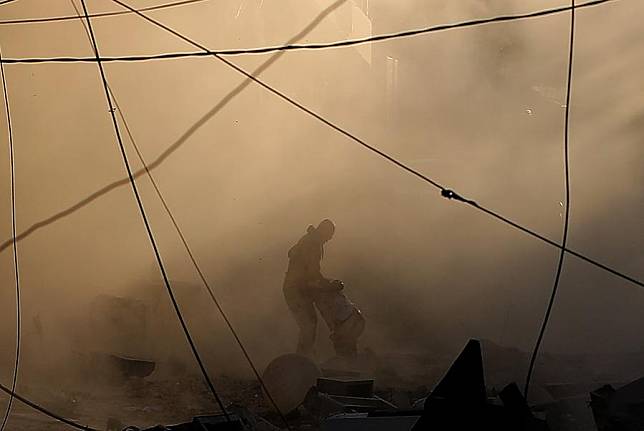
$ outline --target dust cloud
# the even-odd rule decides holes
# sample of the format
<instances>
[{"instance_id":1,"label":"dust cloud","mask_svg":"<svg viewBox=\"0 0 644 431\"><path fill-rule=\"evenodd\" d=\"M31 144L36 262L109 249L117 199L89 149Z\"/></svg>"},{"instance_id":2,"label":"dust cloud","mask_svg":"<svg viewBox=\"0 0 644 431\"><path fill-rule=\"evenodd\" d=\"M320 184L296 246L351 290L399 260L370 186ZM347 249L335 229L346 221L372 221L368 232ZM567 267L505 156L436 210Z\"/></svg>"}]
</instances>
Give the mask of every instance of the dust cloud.
<instances>
[{"instance_id":1,"label":"dust cloud","mask_svg":"<svg viewBox=\"0 0 644 431\"><path fill-rule=\"evenodd\" d=\"M381 354L396 351L446 355L457 351L470 336L522 349L531 348L550 292L558 251L459 203L443 200L438 192L252 83L200 128L152 173L212 286L260 369L276 355L292 350L296 331L280 292L287 251L309 225L328 217L337 224L336 237L328 244L322 270L327 276L344 280L350 297L362 308L369 324L362 344ZM260 78L344 128L454 190L558 241L563 224L563 132L569 16L561 14L544 18L489 25L379 43L367 47L285 53ZM98 351L151 357L196 371L166 295L130 186L125 184L19 242L24 344L21 385L35 384L41 377L66 385L73 378L83 352ZM639 71L643 68L641 20L644 4L625 0L578 11L577 18L571 127L572 210L570 247L640 279L644 262L642 229L644 102ZM95 63L6 66L16 150L18 231L66 208L125 175ZM212 58L106 64L107 77L145 160L152 162L244 78ZM644 293L627 283L569 256L545 345L545 351L609 353L642 350L641 321ZM331 2L263 1L209 1L153 13L156 18L214 49L281 44L306 27ZM182 310L212 373L249 373L237 346L205 292L147 177L136 180ZM446 0L400 2L372 0L368 4L373 34L562 5L559 1L450 2ZM3 57L91 56L90 44L79 21L0 27ZM94 20L101 53L107 56L194 50L189 46L132 15ZM144 327L118 338L96 314L97 298L136 298L146 305ZM12 256L10 248L0 254L3 381L8 381L13 356L15 325ZM348 0L299 42L338 40L353 36L350 16L367 3ZM2 7L2 19L74 14L72 5L63 1L38 4L25 0ZM11 237L7 151L0 155L3 171L0 232L3 239ZM272 55L230 58L250 72ZM92 12L118 9L108 1L88 1ZM323 329L318 353L323 357L331 352ZM126 138L129 160L135 169L142 167Z\"/></svg>"}]
</instances>

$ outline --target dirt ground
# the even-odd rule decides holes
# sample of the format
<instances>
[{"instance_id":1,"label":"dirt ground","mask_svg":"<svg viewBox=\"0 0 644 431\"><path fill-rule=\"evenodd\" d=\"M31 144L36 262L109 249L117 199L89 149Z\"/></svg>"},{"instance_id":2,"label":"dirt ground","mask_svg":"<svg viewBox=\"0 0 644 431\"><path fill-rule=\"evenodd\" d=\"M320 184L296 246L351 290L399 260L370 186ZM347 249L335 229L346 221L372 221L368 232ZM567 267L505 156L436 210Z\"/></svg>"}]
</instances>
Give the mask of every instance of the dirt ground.
<instances>
[{"instance_id":1,"label":"dirt ground","mask_svg":"<svg viewBox=\"0 0 644 431\"><path fill-rule=\"evenodd\" d=\"M107 428L108 420L112 419L112 423L121 423L123 428L132 425L143 428L161 424L173 424L191 420L196 415L209 414L218 410L217 406L204 384L197 378L185 378L151 382L141 381L128 382L119 387L92 393L80 391L72 393L62 392L53 394L51 390L40 392L38 399L47 399L41 405L76 422L102 430ZM259 385L251 381L234 380L222 376L214 382L226 404L242 405L255 413L266 413L267 407L264 403ZM49 431L71 429L70 427L44 415L19 402L15 403L6 431Z\"/></svg>"},{"instance_id":2,"label":"dirt ground","mask_svg":"<svg viewBox=\"0 0 644 431\"><path fill-rule=\"evenodd\" d=\"M220 410L199 375L179 375L175 377L160 377L153 374L150 378L117 382L89 383L76 391L29 386L20 388L19 392L45 407L75 422L102 430L107 428L108 420L122 428L131 425L144 428L160 424L168 425L190 421L194 416L213 413ZM435 381L440 374L435 372L431 375L418 372L428 368L413 357L395 360L401 373L397 373L392 366L382 365L375 372L377 395L402 407L409 406L412 401L424 395L427 390L426 384ZM242 407L258 417L278 426L282 423L278 415L273 412L263 395L260 385L256 380L249 378L243 379L220 376L214 379L214 384L225 404ZM66 425L46 416L16 401L6 431L49 431L71 429ZM294 430L314 430L318 427L310 417L295 414L289 417L289 423Z\"/></svg>"},{"instance_id":3,"label":"dirt ground","mask_svg":"<svg viewBox=\"0 0 644 431\"><path fill-rule=\"evenodd\" d=\"M99 382L83 381L72 386L77 390L33 386L19 387L19 392L41 405L74 421L101 430L107 429L108 421L118 425L109 430L120 430L130 425L145 428L160 424L168 425L190 421L194 416L214 413L220 410L200 377L183 372L167 373L155 371L149 378L120 381L103 380ZM426 355L393 354L370 358L370 377L375 378L377 395L401 408L409 408L413 402L425 396L442 377L454 358ZM579 357L557 357L545 354L539 364L530 398L533 405L554 401L553 395L545 390L549 383L587 383L591 389L607 381L628 382L641 375L642 354L601 358ZM218 376L213 382L226 406L238 406L277 426L281 424L280 419L270 408L257 381L253 379ZM486 380L489 389L499 389L509 382L521 380L527 359L525 352L501 347L490 343L483 343ZM6 431L51 431L72 429L16 401ZM292 429L313 431L319 427L307 413L288 417Z\"/></svg>"}]
</instances>

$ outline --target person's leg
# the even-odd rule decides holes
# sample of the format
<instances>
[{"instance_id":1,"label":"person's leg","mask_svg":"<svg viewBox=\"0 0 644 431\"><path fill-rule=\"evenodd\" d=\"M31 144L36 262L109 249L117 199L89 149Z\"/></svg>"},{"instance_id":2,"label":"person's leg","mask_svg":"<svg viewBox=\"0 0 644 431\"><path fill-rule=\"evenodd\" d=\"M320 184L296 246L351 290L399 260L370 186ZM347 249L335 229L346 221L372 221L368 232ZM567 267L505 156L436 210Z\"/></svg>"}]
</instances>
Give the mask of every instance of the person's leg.
<instances>
[{"instance_id":1,"label":"person's leg","mask_svg":"<svg viewBox=\"0 0 644 431\"><path fill-rule=\"evenodd\" d=\"M333 332L331 337L336 355L343 357L353 357L357 356L358 350L357 346L360 335L364 332L365 326L365 321L360 313L354 313L351 317L337 326Z\"/></svg>"},{"instance_id":2,"label":"person's leg","mask_svg":"<svg viewBox=\"0 0 644 431\"><path fill-rule=\"evenodd\" d=\"M313 356L317 327L317 315L312 300L303 295L296 290L285 290L284 295L288 306L299 328L297 348L297 353L306 356Z\"/></svg>"}]
</instances>

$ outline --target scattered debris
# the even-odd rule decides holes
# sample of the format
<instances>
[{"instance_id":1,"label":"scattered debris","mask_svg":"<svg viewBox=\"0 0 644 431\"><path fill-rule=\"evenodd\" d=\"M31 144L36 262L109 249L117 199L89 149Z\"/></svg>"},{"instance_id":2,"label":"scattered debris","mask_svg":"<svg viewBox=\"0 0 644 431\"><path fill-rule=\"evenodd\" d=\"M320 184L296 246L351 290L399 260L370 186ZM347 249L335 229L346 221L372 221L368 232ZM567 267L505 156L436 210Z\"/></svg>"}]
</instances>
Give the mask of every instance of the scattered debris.
<instances>
[{"instance_id":1,"label":"scattered debris","mask_svg":"<svg viewBox=\"0 0 644 431\"><path fill-rule=\"evenodd\" d=\"M617 389L610 385L605 385L591 392L591 406L598 431L634 431L644 429L644 377L643 377Z\"/></svg>"}]
</instances>

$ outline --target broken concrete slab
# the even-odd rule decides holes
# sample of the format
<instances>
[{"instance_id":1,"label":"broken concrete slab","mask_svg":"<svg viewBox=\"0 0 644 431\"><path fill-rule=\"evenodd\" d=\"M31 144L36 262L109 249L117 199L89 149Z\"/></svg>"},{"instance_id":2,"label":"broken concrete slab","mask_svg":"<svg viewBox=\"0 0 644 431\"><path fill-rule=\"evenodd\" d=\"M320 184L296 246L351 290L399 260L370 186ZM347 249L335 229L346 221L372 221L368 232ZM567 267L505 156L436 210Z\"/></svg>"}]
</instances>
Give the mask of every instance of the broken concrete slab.
<instances>
[{"instance_id":1,"label":"broken concrete slab","mask_svg":"<svg viewBox=\"0 0 644 431\"><path fill-rule=\"evenodd\" d=\"M470 340L441 381L426 399L421 417L413 427L413 431L467 429L508 431L531 430L546 430L547 426L545 422L533 416L518 388L515 384L508 385L501 393L502 406L491 402L487 398L480 343L476 340Z\"/></svg>"},{"instance_id":2,"label":"broken concrete slab","mask_svg":"<svg viewBox=\"0 0 644 431\"><path fill-rule=\"evenodd\" d=\"M638 431L644 429L644 377L643 377L615 390L611 385L605 385L591 392L591 406L598 431Z\"/></svg>"},{"instance_id":3,"label":"broken concrete slab","mask_svg":"<svg viewBox=\"0 0 644 431\"><path fill-rule=\"evenodd\" d=\"M242 420L239 416L230 413L228 417L222 414L216 415L195 416L192 421L180 424L164 426L165 425L159 425L141 430L135 427L127 427L122 431L252 431Z\"/></svg>"}]
</instances>

